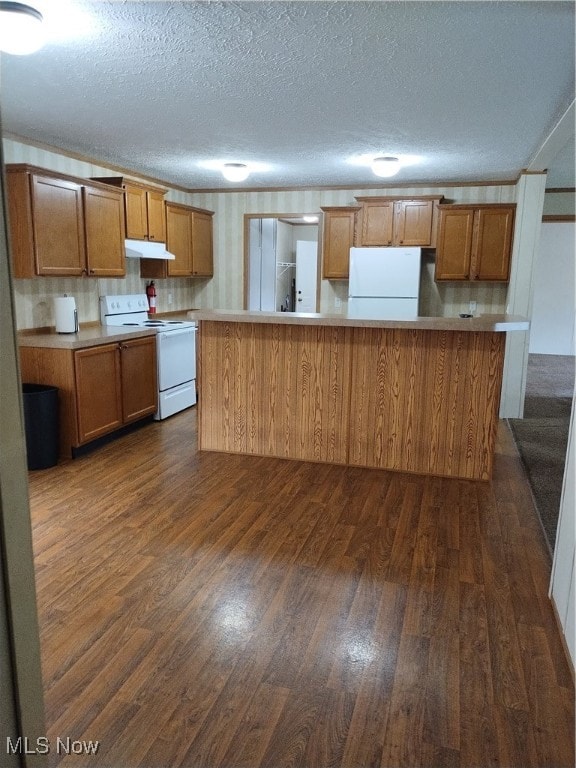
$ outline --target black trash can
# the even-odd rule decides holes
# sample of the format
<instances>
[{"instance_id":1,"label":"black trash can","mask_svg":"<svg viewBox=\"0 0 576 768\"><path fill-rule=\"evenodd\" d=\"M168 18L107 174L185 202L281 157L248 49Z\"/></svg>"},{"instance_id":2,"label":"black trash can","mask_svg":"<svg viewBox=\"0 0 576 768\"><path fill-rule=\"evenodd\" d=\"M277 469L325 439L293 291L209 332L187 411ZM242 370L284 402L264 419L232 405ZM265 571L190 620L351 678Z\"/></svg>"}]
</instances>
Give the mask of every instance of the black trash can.
<instances>
[{"instance_id":1,"label":"black trash can","mask_svg":"<svg viewBox=\"0 0 576 768\"><path fill-rule=\"evenodd\" d=\"M27 456L27 465L29 470L43 469L55 466L58 462L59 448L59 423L58 388L46 385L23 383L23 402Z\"/></svg>"}]
</instances>

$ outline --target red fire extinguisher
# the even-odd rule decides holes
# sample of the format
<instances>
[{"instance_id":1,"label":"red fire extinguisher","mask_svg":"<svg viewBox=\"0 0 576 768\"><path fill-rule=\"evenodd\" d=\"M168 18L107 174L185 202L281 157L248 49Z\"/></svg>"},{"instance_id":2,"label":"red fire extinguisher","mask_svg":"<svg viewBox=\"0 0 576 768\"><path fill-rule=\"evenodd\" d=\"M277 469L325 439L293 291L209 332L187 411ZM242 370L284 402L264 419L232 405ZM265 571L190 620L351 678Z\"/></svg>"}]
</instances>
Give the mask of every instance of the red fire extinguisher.
<instances>
[{"instance_id":1,"label":"red fire extinguisher","mask_svg":"<svg viewBox=\"0 0 576 768\"><path fill-rule=\"evenodd\" d=\"M156 313L156 297L157 295L155 286L154 281L152 281L146 285L146 294L148 299L149 309L149 313L152 314Z\"/></svg>"}]
</instances>

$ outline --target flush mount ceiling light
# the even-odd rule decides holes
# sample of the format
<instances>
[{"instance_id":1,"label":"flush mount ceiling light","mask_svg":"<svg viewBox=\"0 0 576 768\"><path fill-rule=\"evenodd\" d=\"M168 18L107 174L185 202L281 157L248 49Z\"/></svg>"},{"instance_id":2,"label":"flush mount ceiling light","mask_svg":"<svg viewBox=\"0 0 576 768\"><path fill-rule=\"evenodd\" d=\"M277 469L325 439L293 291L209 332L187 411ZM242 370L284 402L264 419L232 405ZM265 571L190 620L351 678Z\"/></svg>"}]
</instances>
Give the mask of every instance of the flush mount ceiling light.
<instances>
[{"instance_id":1,"label":"flush mount ceiling light","mask_svg":"<svg viewBox=\"0 0 576 768\"><path fill-rule=\"evenodd\" d=\"M244 181L248 176L250 171L247 165L240 163L225 163L222 168L222 174L226 180L236 182Z\"/></svg>"},{"instance_id":2,"label":"flush mount ceiling light","mask_svg":"<svg viewBox=\"0 0 576 768\"><path fill-rule=\"evenodd\" d=\"M380 177L391 177L397 174L400 169L400 162L397 157L385 156L380 156L372 159L371 167L374 174Z\"/></svg>"},{"instance_id":3,"label":"flush mount ceiling light","mask_svg":"<svg viewBox=\"0 0 576 768\"><path fill-rule=\"evenodd\" d=\"M43 19L42 14L34 8L22 3L1 1L0 6L0 50L10 54L25 55L36 51L44 44L44 38L42 25Z\"/></svg>"},{"instance_id":4,"label":"flush mount ceiling light","mask_svg":"<svg viewBox=\"0 0 576 768\"><path fill-rule=\"evenodd\" d=\"M307 223L317 223L318 221L318 216L316 215L303 215L303 221Z\"/></svg>"}]
</instances>

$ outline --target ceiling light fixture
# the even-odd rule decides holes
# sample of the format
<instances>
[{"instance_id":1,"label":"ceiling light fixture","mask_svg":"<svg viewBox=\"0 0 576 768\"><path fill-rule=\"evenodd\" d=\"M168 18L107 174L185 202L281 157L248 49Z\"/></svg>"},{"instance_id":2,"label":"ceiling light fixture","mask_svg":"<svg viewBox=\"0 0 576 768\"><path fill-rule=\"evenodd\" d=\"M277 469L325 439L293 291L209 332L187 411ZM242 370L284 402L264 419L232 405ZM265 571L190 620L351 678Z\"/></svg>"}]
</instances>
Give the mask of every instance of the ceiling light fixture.
<instances>
[{"instance_id":1,"label":"ceiling light fixture","mask_svg":"<svg viewBox=\"0 0 576 768\"><path fill-rule=\"evenodd\" d=\"M385 156L378 156L372 160L371 168L374 174L380 177L391 177L397 174L400 169L400 162L397 157Z\"/></svg>"},{"instance_id":2,"label":"ceiling light fixture","mask_svg":"<svg viewBox=\"0 0 576 768\"><path fill-rule=\"evenodd\" d=\"M307 223L317 223L318 221L318 216L314 215L303 215L303 221Z\"/></svg>"},{"instance_id":3,"label":"ceiling light fixture","mask_svg":"<svg viewBox=\"0 0 576 768\"><path fill-rule=\"evenodd\" d=\"M36 51L44 44L44 37L42 25L43 19L42 14L33 7L17 2L2 2L0 4L0 50L14 55L26 55Z\"/></svg>"},{"instance_id":4,"label":"ceiling light fixture","mask_svg":"<svg viewBox=\"0 0 576 768\"><path fill-rule=\"evenodd\" d=\"M225 179L235 182L244 181L248 176L250 171L247 165L240 163L225 163L222 168L222 173Z\"/></svg>"}]
</instances>

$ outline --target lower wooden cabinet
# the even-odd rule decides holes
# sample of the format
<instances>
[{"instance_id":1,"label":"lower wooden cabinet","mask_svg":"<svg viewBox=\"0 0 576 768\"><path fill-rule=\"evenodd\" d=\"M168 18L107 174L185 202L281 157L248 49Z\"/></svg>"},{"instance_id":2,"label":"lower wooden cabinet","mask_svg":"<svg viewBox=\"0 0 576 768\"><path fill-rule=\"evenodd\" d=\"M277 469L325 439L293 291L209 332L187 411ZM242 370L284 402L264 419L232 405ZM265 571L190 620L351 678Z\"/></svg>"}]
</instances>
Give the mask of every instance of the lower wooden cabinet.
<instances>
[{"instance_id":1,"label":"lower wooden cabinet","mask_svg":"<svg viewBox=\"0 0 576 768\"><path fill-rule=\"evenodd\" d=\"M485 204L481 205L440 205L435 274L435 281L497 281L504 282L509 281L515 213L515 204Z\"/></svg>"},{"instance_id":2,"label":"lower wooden cabinet","mask_svg":"<svg viewBox=\"0 0 576 768\"><path fill-rule=\"evenodd\" d=\"M148 336L73 350L38 347L20 347L22 380L27 382L49 384L59 388L60 424L60 451L62 456L71 456L74 450L123 426L155 413L157 405L156 336Z\"/></svg>"}]
</instances>

